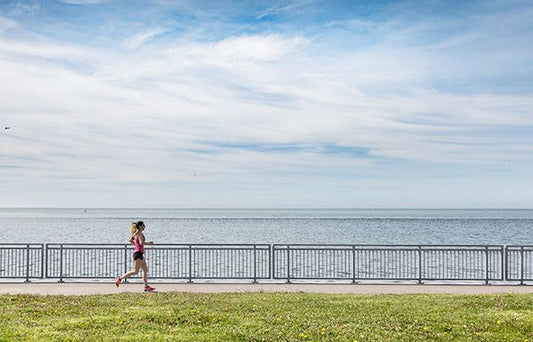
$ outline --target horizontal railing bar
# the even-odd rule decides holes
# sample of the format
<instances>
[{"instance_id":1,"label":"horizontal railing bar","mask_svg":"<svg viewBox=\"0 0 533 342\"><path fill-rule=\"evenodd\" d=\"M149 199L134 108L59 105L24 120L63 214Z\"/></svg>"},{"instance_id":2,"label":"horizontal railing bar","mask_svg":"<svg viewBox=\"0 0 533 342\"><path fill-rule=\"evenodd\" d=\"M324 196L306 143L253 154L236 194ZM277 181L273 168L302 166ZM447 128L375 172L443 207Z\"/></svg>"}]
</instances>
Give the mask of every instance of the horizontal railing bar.
<instances>
[{"instance_id":1,"label":"horizontal railing bar","mask_svg":"<svg viewBox=\"0 0 533 342\"><path fill-rule=\"evenodd\" d=\"M292 247L293 246L324 246L328 247L332 246L347 247L357 246L368 247L389 247L393 248L398 247L403 247L416 248L421 247L425 248L442 247L479 247L500 248L505 245L468 245L460 244L454 245L456 244L446 245L441 244L431 245L427 245L407 244L403 245L385 244L273 244L272 247L288 246Z\"/></svg>"},{"instance_id":2,"label":"horizontal railing bar","mask_svg":"<svg viewBox=\"0 0 533 342\"><path fill-rule=\"evenodd\" d=\"M43 246L46 244L40 243L0 243L0 247L3 246L14 246L12 245L21 246L28 246L26 245L35 246Z\"/></svg>"},{"instance_id":3,"label":"horizontal railing bar","mask_svg":"<svg viewBox=\"0 0 533 342\"><path fill-rule=\"evenodd\" d=\"M261 249L257 248L258 249L250 248L225 248L221 247L217 248L203 248L205 247L197 248L191 248L197 251L238 251L236 250L243 251L255 251L253 250L262 251L269 251L265 248ZM47 248L50 250L111 250L124 250L124 247L115 248L109 247L92 247L82 248L84 247L79 248L70 246L72 247L57 247ZM145 251L153 250L164 251L188 250L188 247L170 248L154 248L151 246L145 249ZM27 248L9 248L16 250L24 250ZM134 248L133 246L129 247L128 245L128 250L133 250ZM297 250L296 248L292 250Z\"/></svg>"},{"instance_id":4,"label":"horizontal railing bar","mask_svg":"<svg viewBox=\"0 0 533 342\"><path fill-rule=\"evenodd\" d=\"M451 249L442 248L430 249L426 249L422 248L421 250L425 252L447 252L445 251L454 252L488 252L486 251L492 252L499 251L501 250L497 249L488 250L484 248L474 249L476 248L468 249Z\"/></svg>"},{"instance_id":5,"label":"horizontal railing bar","mask_svg":"<svg viewBox=\"0 0 533 342\"><path fill-rule=\"evenodd\" d=\"M293 280L357 280L400 280L404 281L411 280L415 280L415 281L419 279L418 277L410 278L364 278L342 277L330 277L326 278L318 277L297 277L291 276L290 279ZM273 279L287 279L287 277L277 277Z\"/></svg>"},{"instance_id":6,"label":"horizontal railing bar","mask_svg":"<svg viewBox=\"0 0 533 342\"><path fill-rule=\"evenodd\" d=\"M205 246L191 245L192 248L195 248L199 250L209 250L228 249L237 249L248 250L259 249L259 246L232 246L226 246L228 247L220 246L215 246L212 248L207 247L209 246ZM269 246L263 246L262 245L263 249L267 250ZM153 246L156 247L156 245Z\"/></svg>"},{"instance_id":7,"label":"horizontal railing bar","mask_svg":"<svg viewBox=\"0 0 533 342\"><path fill-rule=\"evenodd\" d=\"M311 248L293 247L292 246L288 249L291 251L353 251L351 250L360 251L380 251L411 252L416 252L420 249L398 249L375 248L323 248L317 249L319 248L313 249ZM484 252L488 251L484 248L474 249L445 249L442 248L438 249L421 249L423 251L444 251L457 252L455 251L462 252ZM275 249L275 251L287 251L287 248L283 249ZM499 251L501 250L492 249L494 250L487 250L490 252Z\"/></svg>"},{"instance_id":8,"label":"horizontal railing bar","mask_svg":"<svg viewBox=\"0 0 533 342\"><path fill-rule=\"evenodd\" d=\"M351 251L354 249L352 248L329 248L317 249L313 249L298 247L292 247L288 249L275 249L275 251L281 251L286 252L287 250L294 251ZM371 250L379 250L377 249L368 249ZM359 250L363 250L361 249L356 249L356 251ZM400 250L399 250L397 251L402 251Z\"/></svg>"},{"instance_id":9,"label":"horizontal railing bar","mask_svg":"<svg viewBox=\"0 0 533 342\"><path fill-rule=\"evenodd\" d=\"M111 246L121 246L131 244L126 242L125 242L123 243L46 243L46 245L51 246L61 246L59 245L66 246L68 245L73 246L88 246L92 245Z\"/></svg>"},{"instance_id":10,"label":"horizontal railing bar","mask_svg":"<svg viewBox=\"0 0 533 342\"><path fill-rule=\"evenodd\" d=\"M52 247L47 249L50 250L98 250L107 250L111 251L118 250L124 250L124 247L116 247L118 248L112 247L98 247L98 246L83 248L85 247L71 247L73 246L68 247L64 246L65 247ZM133 251L133 245L132 247L128 247L128 249L132 249Z\"/></svg>"},{"instance_id":11,"label":"horizontal railing bar","mask_svg":"<svg viewBox=\"0 0 533 342\"><path fill-rule=\"evenodd\" d=\"M25 246L15 247L5 247L5 248L0 246L0 250L26 250L29 248ZM39 247L29 247L30 250L40 250L43 248Z\"/></svg>"},{"instance_id":12,"label":"horizontal railing bar","mask_svg":"<svg viewBox=\"0 0 533 342\"><path fill-rule=\"evenodd\" d=\"M205 279L203 280L212 279L246 279L250 280L254 279L253 274L252 276L248 276L244 277L240 276L230 277L232 278L224 277L206 277L200 276L202 277L196 276L191 279ZM271 278L258 276L254 278L257 279L269 279ZM183 279L188 279L188 277L187 277Z\"/></svg>"},{"instance_id":13,"label":"horizontal railing bar","mask_svg":"<svg viewBox=\"0 0 533 342\"><path fill-rule=\"evenodd\" d=\"M288 247L344 247L346 248L355 246L368 247L376 247L407 248L411 247L414 248L419 246L417 245L379 245L367 244L369 245L361 244L356 245L344 244L272 244L273 248L283 249L283 250L287 248Z\"/></svg>"},{"instance_id":14,"label":"horizontal railing bar","mask_svg":"<svg viewBox=\"0 0 533 342\"><path fill-rule=\"evenodd\" d=\"M273 244L272 247L279 249L286 249L286 246L293 247L322 247L326 248L331 247L360 247L393 248L397 249L404 248L427 248L431 249L436 248L486 248L502 249L505 245L385 245L363 244L350 245L344 244L288 244ZM155 244L149 246L172 246L197 246L201 247L208 246L241 246L262 248L267 248L271 245L265 244ZM132 245L127 243L121 244L101 244L97 243L77 244L70 243L66 244L49 243L46 244L49 248L57 248L61 246L65 247L70 246L74 247L83 246L112 246L119 247L130 246ZM11 243L7 244L0 244L0 249L3 246L18 246L25 247L29 244L19 243L21 244ZM507 245L507 249L522 248L533 248L533 246L515 246ZM30 247L37 248L45 245L45 244L30 244Z\"/></svg>"},{"instance_id":15,"label":"horizontal railing bar","mask_svg":"<svg viewBox=\"0 0 533 342\"><path fill-rule=\"evenodd\" d=\"M192 244L184 243L175 243L177 244L169 243L158 243L153 246L253 246L261 247L260 246L266 247L271 245L267 244L240 244L236 243L220 244L202 244L190 243ZM122 243L124 244L117 243L113 244L103 243L48 243L45 245L52 246L118 246L131 245L128 243ZM17 245L28 245L22 243Z\"/></svg>"}]
</instances>

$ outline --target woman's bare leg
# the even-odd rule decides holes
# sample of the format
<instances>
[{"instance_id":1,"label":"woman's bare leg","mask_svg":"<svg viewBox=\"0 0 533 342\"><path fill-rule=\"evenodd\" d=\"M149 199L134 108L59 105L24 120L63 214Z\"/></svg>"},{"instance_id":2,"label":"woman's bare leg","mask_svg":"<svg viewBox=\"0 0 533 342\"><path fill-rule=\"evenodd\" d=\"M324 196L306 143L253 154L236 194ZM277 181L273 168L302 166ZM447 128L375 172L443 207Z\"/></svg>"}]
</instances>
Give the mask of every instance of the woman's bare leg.
<instances>
[{"instance_id":1,"label":"woman's bare leg","mask_svg":"<svg viewBox=\"0 0 533 342\"><path fill-rule=\"evenodd\" d=\"M140 266L143 272L143 273L142 277L145 288L148 284L147 279L147 274L148 270L147 265L145 259L141 260Z\"/></svg>"},{"instance_id":2,"label":"woman's bare leg","mask_svg":"<svg viewBox=\"0 0 533 342\"><path fill-rule=\"evenodd\" d=\"M133 270L121 276L120 277L121 280L124 280L128 278L137 274L141 268L141 262L144 262L144 260L137 259L135 260L134 261Z\"/></svg>"}]
</instances>

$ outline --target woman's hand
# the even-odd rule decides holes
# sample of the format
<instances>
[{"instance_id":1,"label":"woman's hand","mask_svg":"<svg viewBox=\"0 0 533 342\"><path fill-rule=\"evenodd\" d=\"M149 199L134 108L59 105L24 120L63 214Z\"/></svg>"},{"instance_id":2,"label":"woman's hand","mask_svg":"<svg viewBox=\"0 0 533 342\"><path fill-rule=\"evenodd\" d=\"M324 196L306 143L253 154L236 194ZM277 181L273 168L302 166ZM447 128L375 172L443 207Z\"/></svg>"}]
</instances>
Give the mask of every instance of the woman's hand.
<instances>
[{"instance_id":1,"label":"woman's hand","mask_svg":"<svg viewBox=\"0 0 533 342\"><path fill-rule=\"evenodd\" d=\"M144 243L148 245L152 245L155 243L153 241L149 241L149 242Z\"/></svg>"}]
</instances>

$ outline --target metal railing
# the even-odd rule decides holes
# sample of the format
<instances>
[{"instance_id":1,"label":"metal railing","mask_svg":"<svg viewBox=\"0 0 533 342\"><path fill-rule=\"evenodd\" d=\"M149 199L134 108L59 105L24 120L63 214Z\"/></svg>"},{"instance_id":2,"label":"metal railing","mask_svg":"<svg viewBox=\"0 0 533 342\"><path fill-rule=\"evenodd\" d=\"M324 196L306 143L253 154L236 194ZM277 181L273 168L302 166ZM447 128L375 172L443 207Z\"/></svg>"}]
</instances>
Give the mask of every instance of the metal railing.
<instances>
[{"instance_id":1,"label":"metal railing","mask_svg":"<svg viewBox=\"0 0 533 342\"><path fill-rule=\"evenodd\" d=\"M520 281L520 285L527 281L533 281L533 244L528 246L506 246L505 249L506 262L505 275L505 279L511 281Z\"/></svg>"},{"instance_id":2,"label":"metal railing","mask_svg":"<svg viewBox=\"0 0 533 342\"><path fill-rule=\"evenodd\" d=\"M43 256L44 248L44 244L25 244L3 243L0 246L0 278L21 278L27 281L31 278L43 278L44 270L44 260Z\"/></svg>"},{"instance_id":3,"label":"metal railing","mask_svg":"<svg viewBox=\"0 0 533 342\"><path fill-rule=\"evenodd\" d=\"M275 280L292 281L319 280L343 280L355 283L362 281L411 281L421 283L425 281L478 281L486 283L497 281L508 281L523 284L528 281L533 281L533 246L460 245L345 245L277 244L165 244L148 246L145 253L150 278L182 280L217 279ZM132 266L132 246L128 244L0 244L0 279L56 279L61 282L67 279L111 279L130 270Z\"/></svg>"},{"instance_id":4,"label":"metal railing","mask_svg":"<svg viewBox=\"0 0 533 342\"><path fill-rule=\"evenodd\" d=\"M459 281L476 280L486 282L504 280L504 246L439 246L343 245L273 245L274 269L274 279L298 280L307 279L350 280L354 282L362 280L415 280L420 283L426 280Z\"/></svg>"},{"instance_id":5,"label":"metal railing","mask_svg":"<svg viewBox=\"0 0 533 342\"><path fill-rule=\"evenodd\" d=\"M220 244L167 244L163 245L154 245L146 248L145 255L151 278L166 279L185 279L191 281L195 279L250 279L254 281L270 278L270 245L258 244L251 245L243 244L224 245ZM130 270L132 266L131 257L132 245L102 244L46 244L46 278L73 279L84 279L113 278Z\"/></svg>"}]
</instances>

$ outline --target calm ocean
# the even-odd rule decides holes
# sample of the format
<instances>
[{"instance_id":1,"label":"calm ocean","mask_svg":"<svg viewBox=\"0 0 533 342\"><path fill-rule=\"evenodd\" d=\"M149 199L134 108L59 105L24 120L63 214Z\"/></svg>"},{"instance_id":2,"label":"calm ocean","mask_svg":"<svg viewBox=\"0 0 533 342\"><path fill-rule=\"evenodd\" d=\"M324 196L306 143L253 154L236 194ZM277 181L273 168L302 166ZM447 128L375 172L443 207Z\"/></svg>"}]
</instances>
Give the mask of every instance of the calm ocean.
<instances>
[{"instance_id":1,"label":"calm ocean","mask_svg":"<svg viewBox=\"0 0 533 342\"><path fill-rule=\"evenodd\" d=\"M134 220L144 220L147 226L146 237L159 243L324 243L347 244L533 244L533 210L481 210L345 209L146 209L0 209L0 223L3 229L2 241L10 243L125 243L129 237L129 223Z\"/></svg>"}]
</instances>

